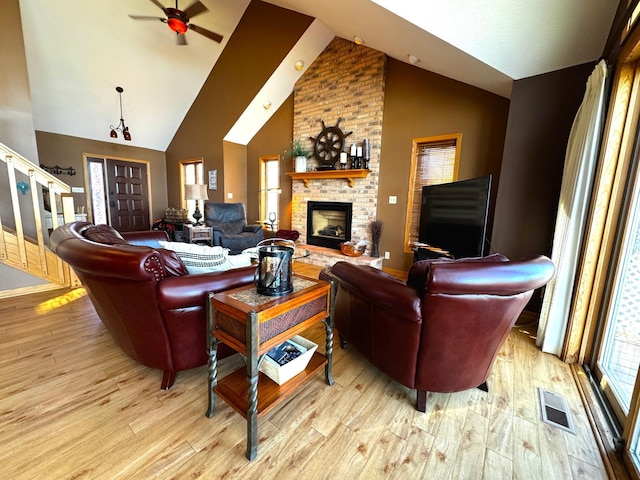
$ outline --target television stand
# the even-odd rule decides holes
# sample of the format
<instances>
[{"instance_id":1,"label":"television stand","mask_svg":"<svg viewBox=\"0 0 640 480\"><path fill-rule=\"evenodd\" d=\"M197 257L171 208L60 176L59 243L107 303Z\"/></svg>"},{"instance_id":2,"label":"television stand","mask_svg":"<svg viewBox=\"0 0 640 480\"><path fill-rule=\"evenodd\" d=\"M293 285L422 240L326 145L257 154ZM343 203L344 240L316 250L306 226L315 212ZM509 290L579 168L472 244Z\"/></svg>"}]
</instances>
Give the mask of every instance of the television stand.
<instances>
[{"instance_id":1,"label":"television stand","mask_svg":"<svg viewBox=\"0 0 640 480\"><path fill-rule=\"evenodd\" d=\"M430 259L444 258L448 258L453 259L454 257L449 252L436 247L427 246L425 247L416 247L412 248L414 255L413 262Z\"/></svg>"}]
</instances>

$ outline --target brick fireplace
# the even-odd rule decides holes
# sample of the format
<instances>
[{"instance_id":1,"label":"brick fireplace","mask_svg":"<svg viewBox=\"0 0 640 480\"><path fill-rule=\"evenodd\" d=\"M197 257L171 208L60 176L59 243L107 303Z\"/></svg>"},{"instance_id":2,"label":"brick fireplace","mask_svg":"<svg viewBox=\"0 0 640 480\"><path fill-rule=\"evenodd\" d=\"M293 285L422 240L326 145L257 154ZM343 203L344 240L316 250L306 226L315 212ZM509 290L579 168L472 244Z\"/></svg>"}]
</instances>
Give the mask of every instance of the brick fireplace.
<instances>
[{"instance_id":1,"label":"brick fireplace","mask_svg":"<svg viewBox=\"0 0 640 480\"><path fill-rule=\"evenodd\" d=\"M317 137L322 129L322 122L327 125L339 125L343 132L353 132L345 139L347 150L351 144L362 145L364 138L368 139L370 146L369 174L364 178L356 178L352 188L346 179L312 179L308 181L308 188L302 180L292 180L292 228L300 232L300 240L307 244L307 202L314 201L346 202L352 204L351 240L356 242L362 240L371 241L369 223L376 218L384 97L384 80L386 57L383 53L336 37L297 82L294 91L294 116L293 139L300 139L312 145L310 137ZM308 161L308 170L314 170L320 163L313 158Z\"/></svg>"}]
</instances>

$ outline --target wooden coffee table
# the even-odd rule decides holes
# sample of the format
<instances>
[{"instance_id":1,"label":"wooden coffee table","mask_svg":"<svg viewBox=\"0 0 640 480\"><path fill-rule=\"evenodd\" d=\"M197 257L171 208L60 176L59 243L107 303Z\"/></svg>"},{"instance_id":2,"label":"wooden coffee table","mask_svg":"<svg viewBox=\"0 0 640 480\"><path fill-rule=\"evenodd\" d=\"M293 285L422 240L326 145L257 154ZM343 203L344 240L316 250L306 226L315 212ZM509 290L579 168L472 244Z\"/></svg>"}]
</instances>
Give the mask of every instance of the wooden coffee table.
<instances>
[{"instance_id":1,"label":"wooden coffee table","mask_svg":"<svg viewBox=\"0 0 640 480\"><path fill-rule=\"evenodd\" d=\"M247 419L247 457L250 461L257 456L258 430L257 420L290 394L301 384L324 366L326 383L333 386L332 367L332 349L333 335L331 286L328 282L293 274L293 293L277 297L260 295L253 284L220 293L209 294L207 305L207 337L209 353L208 385L209 407L206 414L209 418L215 414L218 396ZM305 370L282 385L277 384L259 371L259 365L269 350L295 335L299 334L318 322L324 322L326 333L326 347L324 356L315 352ZM219 340L245 356L246 369L242 368L217 381L217 347Z\"/></svg>"}]
</instances>

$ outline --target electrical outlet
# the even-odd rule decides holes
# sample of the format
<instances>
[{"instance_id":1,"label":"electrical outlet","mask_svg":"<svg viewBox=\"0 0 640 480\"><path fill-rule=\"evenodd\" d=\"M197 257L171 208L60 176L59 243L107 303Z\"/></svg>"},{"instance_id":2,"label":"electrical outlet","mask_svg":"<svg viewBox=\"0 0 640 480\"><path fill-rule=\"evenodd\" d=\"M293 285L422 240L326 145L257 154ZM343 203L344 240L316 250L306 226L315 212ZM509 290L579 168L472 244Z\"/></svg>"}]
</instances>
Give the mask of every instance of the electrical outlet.
<instances>
[{"instance_id":1,"label":"electrical outlet","mask_svg":"<svg viewBox=\"0 0 640 480\"><path fill-rule=\"evenodd\" d=\"M228 199L233 199L233 193L228 193L227 196Z\"/></svg>"},{"instance_id":2,"label":"electrical outlet","mask_svg":"<svg viewBox=\"0 0 640 480\"><path fill-rule=\"evenodd\" d=\"M385 251L384 255L384 259L390 259L390 252L386 251Z\"/></svg>"},{"instance_id":3,"label":"electrical outlet","mask_svg":"<svg viewBox=\"0 0 640 480\"><path fill-rule=\"evenodd\" d=\"M389 204L396 204L397 202L397 196L389 196Z\"/></svg>"}]
</instances>

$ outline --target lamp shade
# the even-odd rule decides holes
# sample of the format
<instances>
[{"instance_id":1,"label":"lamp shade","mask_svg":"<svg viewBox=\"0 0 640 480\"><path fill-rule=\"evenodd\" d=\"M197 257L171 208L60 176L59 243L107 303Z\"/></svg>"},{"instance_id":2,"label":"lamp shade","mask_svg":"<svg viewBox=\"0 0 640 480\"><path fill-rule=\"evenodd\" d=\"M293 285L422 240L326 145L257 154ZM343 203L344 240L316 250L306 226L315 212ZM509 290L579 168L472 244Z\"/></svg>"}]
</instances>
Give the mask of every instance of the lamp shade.
<instances>
[{"instance_id":1,"label":"lamp shade","mask_svg":"<svg viewBox=\"0 0 640 480\"><path fill-rule=\"evenodd\" d=\"M208 200L207 185L193 184L185 184L185 200Z\"/></svg>"}]
</instances>

